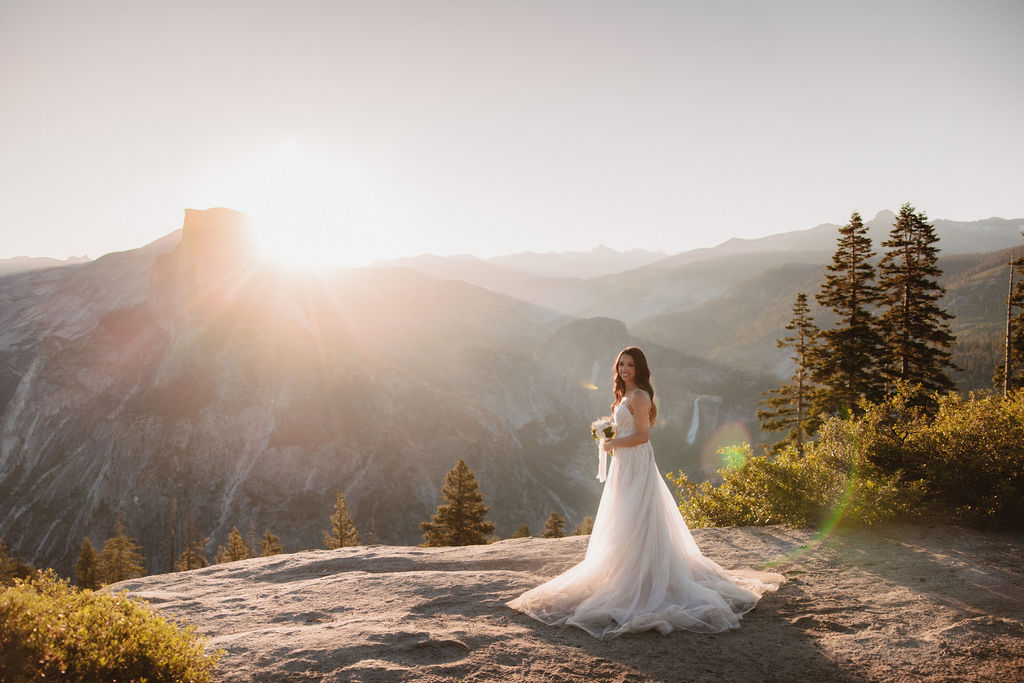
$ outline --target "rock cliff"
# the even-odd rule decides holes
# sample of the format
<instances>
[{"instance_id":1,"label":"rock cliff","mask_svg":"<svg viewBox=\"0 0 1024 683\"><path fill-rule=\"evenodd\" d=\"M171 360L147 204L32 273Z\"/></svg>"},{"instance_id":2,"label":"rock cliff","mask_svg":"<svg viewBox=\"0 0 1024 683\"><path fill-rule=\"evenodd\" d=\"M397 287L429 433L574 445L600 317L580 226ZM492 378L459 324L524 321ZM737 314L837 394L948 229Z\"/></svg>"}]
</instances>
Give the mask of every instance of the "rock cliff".
<instances>
[{"instance_id":1,"label":"rock cliff","mask_svg":"<svg viewBox=\"0 0 1024 683\"><path fill-rule=\"evenodd\" d=\"M704 554L729 569L757 568L766 563L789 579L777 592L766 595L735 631L711 635L685 632L628 634L614 640L598 641L579 629L548 627L504 606L508 600L582 560L588 537L511 539L490 545L453 548L374 546L257 558L188 572L148 577L107 587L148 601L165 615L193 625L210 636L209 649L225 649L216 677L221 681L494 681L547 680L570 681L1019 681L1024 674L1024 583L1019 564L1024 541L1019 535L986 534L952 527L895 526L882 529L843 531L823 539L812 531L773 527L701 529L693 533Z\"/></svg>"}]
</instances>

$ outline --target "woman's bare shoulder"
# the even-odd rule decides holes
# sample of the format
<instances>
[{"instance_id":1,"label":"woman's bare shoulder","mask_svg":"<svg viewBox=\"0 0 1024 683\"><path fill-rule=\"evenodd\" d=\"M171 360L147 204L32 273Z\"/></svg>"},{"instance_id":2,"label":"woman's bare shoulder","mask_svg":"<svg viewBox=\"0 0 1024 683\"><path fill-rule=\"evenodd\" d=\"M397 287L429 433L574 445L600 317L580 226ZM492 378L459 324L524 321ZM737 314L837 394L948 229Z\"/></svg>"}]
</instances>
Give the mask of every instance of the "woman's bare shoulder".
<instances>
[{"instance_id":1,"label":"woman's bare shoulder","mask_svg":"<svg viewBox=\"0 0 1024 683\"><path fill-rule=\"evenodd\" d=\"M646 390L638 387L631 392L626 398L627 401L630 407L637 406L642 407L649 406L651 400L649 395Z\"/></svg>"}]
</instances>

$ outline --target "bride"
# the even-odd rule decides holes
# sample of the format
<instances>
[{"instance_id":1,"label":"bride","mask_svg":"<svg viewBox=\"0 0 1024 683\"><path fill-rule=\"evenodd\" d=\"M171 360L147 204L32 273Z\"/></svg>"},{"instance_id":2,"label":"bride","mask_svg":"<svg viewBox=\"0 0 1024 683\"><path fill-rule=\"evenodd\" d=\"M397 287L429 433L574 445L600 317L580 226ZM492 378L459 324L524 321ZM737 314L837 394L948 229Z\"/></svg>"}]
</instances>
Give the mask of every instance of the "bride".
<instances>
[{"instance_id":1,"label":"bride","mask_svg":"<svg viewBox=\"0 0 1024 683\"><path fill-rule=\"evenodd\" d=\"M727 571L701 554L654 460L648 433L657 413L649 368L643 351L633 346L620 352L613 371L615 402L612 406L616 437L601 442L601 448L613 456L584 560L574 567L506 604L548 625L580 627L597 638L612 638L625 633L655 629L665 635L676 629L711 633L739 627L740 616L754 608L762 594L776 589L784 579L779 574Z\"/></svg>"}]
</instances>

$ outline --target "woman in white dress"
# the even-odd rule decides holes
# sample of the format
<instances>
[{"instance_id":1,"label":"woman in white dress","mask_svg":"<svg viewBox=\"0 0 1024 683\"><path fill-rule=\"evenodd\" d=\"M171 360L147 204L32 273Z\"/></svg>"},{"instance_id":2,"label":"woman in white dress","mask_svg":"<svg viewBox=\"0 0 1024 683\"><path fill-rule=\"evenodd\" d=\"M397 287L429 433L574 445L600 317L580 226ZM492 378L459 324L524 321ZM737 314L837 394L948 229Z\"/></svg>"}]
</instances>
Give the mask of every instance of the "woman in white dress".
<instances>
[{"instance_id":1,"label":"woman in white dress","mask_svg":"<svg viewBox=\"0 0 1024 683\"><path fill-rule=\"evenodd\" d=\"M656 465L648 436L657 412L649 367L641 349L631 346L619 353L614 370L615 402L612 407L616 436L601 443L604 450L614 452L584 561L564 573L510 601L507 605L549 625L580 627L597 638L611 638L626 633L655 629L664 634L680 629L701 632L718 632L738 627L740 616L754 608L763 593L777 589L784 577L773 573L727 571L702 555L680 513L674 499Z\"/></svg>"}]
</instances>

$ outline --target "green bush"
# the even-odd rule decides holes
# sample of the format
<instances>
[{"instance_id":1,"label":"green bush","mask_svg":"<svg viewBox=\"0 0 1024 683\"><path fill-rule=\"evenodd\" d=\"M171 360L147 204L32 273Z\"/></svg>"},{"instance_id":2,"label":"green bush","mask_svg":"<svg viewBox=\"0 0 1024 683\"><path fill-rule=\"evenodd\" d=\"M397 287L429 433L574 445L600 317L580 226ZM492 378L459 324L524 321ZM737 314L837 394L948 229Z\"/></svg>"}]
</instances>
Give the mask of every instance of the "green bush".
<instances>
[{"instance_id":1,"label":"green bush","mask_svg":"<svg viewBox=\"0 0 1024 683\"><path fill-rule=\"evenodd\" d=\"M754 456L748 444L721 450L731 464L719 471L721 484L693 483L682 472L668 476L676 488L682 514L694 526L789 524L799 526L815 526L838 521L866 524L895 519L936 518L983 527L1020 527L1024 519L1024 389L1005 398L989 395L935 395L922 400L919 388L900 383L886 399L878 403L862 403L862 416L845 419L831 418L823 422L815 439L802 456L790 446L775 455Z\"/></svg>"},{"instance_id":2,"label":"green bush","mask_svg":"<svg viewBox=\"0 0 1024 683\"><path fill-rule=\"evenodd\" d=\"M1006 397L987 395L973 395L966 399L958 395L940 397L938 411L928 429L912 435L907 445L914 458L922 462L922 475L938 509L949 512L953 521L984 527L1002 528L1021 527L1024 522L1024 388Z\"/></svg>"},{"instance_id":3,"label":"green bush","mask_svg":"<svg viewBox=\"0 0 1024 683\"><path fill-rule=\"evenodd\" d=\"M48 570L34 578L0 589L0 668L6 681L64 680L73 681L174 681L203 682L212 681L219 652L211 656L204 654L205 637L197 635L193 626L182 629L150 611L144 604L122 595L112 596L75 588Z\"/></svg>"},{"instance_id":4,"label":"green bush","mask_svg":"<svg viewBox=\"0 0 1024 683\"><path fill-rule=\"evenodd\" d=\"M904 485L897 476L885 476L864 459L861 448L841 433L848 424L835 418L822 425L822 432L831 432L829 437L807 447L803 457L791 446L784 447L776 456L754 456L748 444L728 449L733 464L718 471L723 481L717 485L707 482L695 485L681 471L668 477L677 489L681 512L689 524L694 527L735 525L748 526L779 524L808 527L843 521L864 524L870 524L912 514L920 497L920 488L917 484Z\"/></svg>"}]
</instances>

